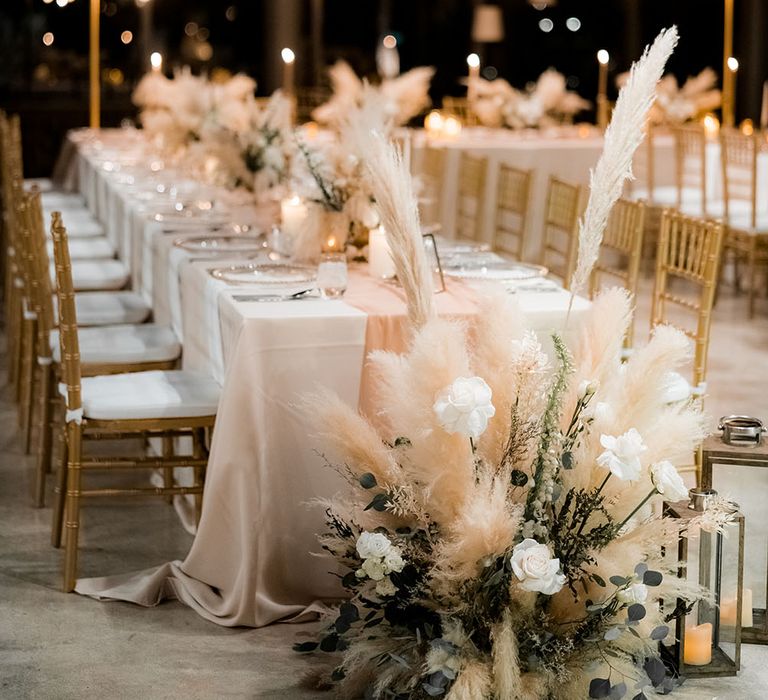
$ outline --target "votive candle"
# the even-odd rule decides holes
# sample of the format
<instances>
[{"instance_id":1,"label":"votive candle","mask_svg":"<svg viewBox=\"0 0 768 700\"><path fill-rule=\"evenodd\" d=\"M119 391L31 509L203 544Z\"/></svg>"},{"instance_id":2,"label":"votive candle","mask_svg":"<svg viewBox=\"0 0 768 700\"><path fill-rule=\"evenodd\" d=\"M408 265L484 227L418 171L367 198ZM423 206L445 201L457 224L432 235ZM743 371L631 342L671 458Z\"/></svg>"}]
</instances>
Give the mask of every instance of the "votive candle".
<instances>
[{"instance_id":1,"label":"votive candle","mask_svg":"<svg viewBox=\"0 0 768 700\"><path fill-rule=\"evenodd\" d=\"M299 195L294 195L281 201L281 214L282 230L286 237L293 238L297 237L300 233L307 219L308 213L307 207Z\"/></svg>"},{"instance_id":2,"label":"votive candle","mask_svg":"<svg viewBox=\"0 0 768 700\"><path fill-rule=\"evenodd\" d=\"M708 665L712 659L712 623L705 623L697 626L686 627L684 639L684 663L689 665L700 666Z\"/></svg>"}]
</instances>

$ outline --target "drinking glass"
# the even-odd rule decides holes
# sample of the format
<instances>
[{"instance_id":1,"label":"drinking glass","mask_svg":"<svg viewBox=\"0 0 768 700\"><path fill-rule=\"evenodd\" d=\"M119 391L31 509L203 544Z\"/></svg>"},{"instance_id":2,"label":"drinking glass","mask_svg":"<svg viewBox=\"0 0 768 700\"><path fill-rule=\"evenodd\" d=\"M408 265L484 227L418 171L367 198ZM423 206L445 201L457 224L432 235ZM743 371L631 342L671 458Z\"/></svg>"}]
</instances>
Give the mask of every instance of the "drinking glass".
<instances>
[{"instance_id":1,"label":"drinking glass","mask_svg":"<svg viewBox=\"0 0 768 700\"><path fill-rule=\"evenodd\" d=\"M348 273L346 257L343 253L328 253L322 255L318 268L317 283L322 298L327 299L333 299L341 297L346 290L348 282Z\"/></svg>"}]
</instances>

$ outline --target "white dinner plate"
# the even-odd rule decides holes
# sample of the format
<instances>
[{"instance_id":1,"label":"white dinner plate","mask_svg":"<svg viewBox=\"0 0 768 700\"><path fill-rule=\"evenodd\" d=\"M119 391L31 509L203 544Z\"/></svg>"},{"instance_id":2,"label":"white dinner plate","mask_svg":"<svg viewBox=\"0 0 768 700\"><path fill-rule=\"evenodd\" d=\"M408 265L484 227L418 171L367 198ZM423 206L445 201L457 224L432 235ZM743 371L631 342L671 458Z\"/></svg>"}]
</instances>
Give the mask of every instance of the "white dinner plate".
<instances>
[{"instance_id":1,"label":"white dinner plate","mask_svg":"<svg viewBox=\"0 0 768 700\"><path fill-rule=\"evenodd\" d=\"M194 236L177 238L174 242L174 246L189 252L198 254L203 253L230 254L247 253L255 253L263 250L265 241L264 236L244 235L223 235L221 236Z\"/></svg>"},{"instance_id":2,"label":"white dinner plate","mask_svg":"<svg viewBox=\"0 0 768 700\"><path fill-rule=\"evenodd\" d=\"M515 281L533 279L545 276L548 271L546 267L522 263L503 261L484 264L478 264L470 259L463 261L458 260L450 261L444 267L444 274L451 277L474 280L505 281Z\"/></svg>"},{"instance_id":3,"label":"white dinner plate","mask_svg":"<svg viewBox=\"0 0 768 700\"><path fill-rule=\"evenodd\" d=\"M252 262L246 264L234 265L210 270L211 277L232 284L278 285L311 284L316 280L316 267L285 263L263 262Z\"/></svg>"}]
</instances>

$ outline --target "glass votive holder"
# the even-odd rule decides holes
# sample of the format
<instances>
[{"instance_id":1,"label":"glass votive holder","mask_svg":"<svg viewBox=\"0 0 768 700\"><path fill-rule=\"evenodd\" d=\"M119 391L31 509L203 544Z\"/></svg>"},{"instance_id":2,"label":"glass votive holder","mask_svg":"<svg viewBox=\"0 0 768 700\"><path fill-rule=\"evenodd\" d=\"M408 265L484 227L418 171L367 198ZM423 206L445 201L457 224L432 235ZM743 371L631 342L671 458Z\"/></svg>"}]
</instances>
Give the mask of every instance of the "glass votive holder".
<instances>
[{"instance_id":1,"label":"glass votive holder","mask_svg":"<svg viewBox=\"0 0 768 700\"><path fill-rule=\"evenodd\" d=\"M317 285L322 298L327 299L333 299L340 298L346 290L348 283L348 272L346 256L342 253L327 253L322 255L318 266L317 281Z\"/></svg>"}]
</instances>

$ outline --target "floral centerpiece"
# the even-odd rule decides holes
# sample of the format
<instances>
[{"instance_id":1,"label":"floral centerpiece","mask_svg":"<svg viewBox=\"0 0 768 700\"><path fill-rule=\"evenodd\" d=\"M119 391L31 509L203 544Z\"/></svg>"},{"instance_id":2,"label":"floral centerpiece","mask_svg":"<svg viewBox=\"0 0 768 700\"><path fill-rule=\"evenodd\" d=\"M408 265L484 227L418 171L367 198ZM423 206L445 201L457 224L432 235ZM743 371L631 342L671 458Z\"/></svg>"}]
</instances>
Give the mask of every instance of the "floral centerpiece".
<instances>
[{"instance_id":1,"label":"floral centerpiece","mask_svg":"<svg viewBox=\"0 0 768 700\"><path fill-rule=\"evenodd\" d=\"M582 98L575 92L567 90L565 76L550 68L543 73L532 87L524 91L518 90L502 79L477 81L476 92L471 106L481 124L492 127L527 128L540 128L570 122L577 113L590 107L590 103Z\"/></svg>"},{"instance_id":2,"label":"floral centerpiece","mask_svg":"<svg viewBox=\"0 0 768 700\"><path fill-rule=\"evenodd\" d=\"M667 369L685 360L690 350L686 336L669 327L658 327L650 343L622 364L621 347L631 312L625 292L613 289L597 299L571 344L554 334L549 355L509 296L488 299L470 336L464 326L437 317L410 179L395 150L381 138L368 135L366 172L382 215L399 280L406 295L413 337L407 354L375 353L369 358L377 379L376 407L368 420L326 391L307 399L322 438L338 457L333 463L349 484L348 492L324 503L329 527L320 542L348 570L342 581L350 596L331 617L319 640L296 645L300 653L327 652L328 667L311 677L317 687L334 687L341 698L444 698L455 700L645 697L646 688L670 690L673 686L657 644L670 633L670 619L681 611L659 608L660 596L693 600L702 593L674 575L675 562L665 561L661 549L676 545L680 527L652 507L658 500L683 498L688 493L674 465L688 463L703 432L701 413L693 403L665 404L660 388ZM586 270L603 211L614 201L613 181L623 182L658 80L678 37L674 29L662 33L640 62L617 104L603 157L594 174L590 208L582 223L582 269ZM715 508L689 527L719 527L728 518L724 509Z\"/></svg>"},{"instance_id":3,"label":"floral centerpiece","mask_svg":"<svg viewBox=\"0 0 768 700\"><path fill-rule=\"evenodd\" d=\"M134 93L133 100L141 108L140 119L145 131L164 148L178 157L180 165L207 182L234 190L244 190L261 196L287 179L292 146L291 102L278 90L263 107L254 97L256 83L246 75L238 74L223 81L211 81L202 76L195 76L187 69L176 73L172 79L153 71L142 78Z\"/></svg>"},{"instance_id":4,"label":"floral centerpiece","mask_svg":"<svg viewBox=\"0 0 768 700\"><path fill-rule=\"evenodd\" d=\"M398 126L404 124L430 106L429 90L430 82L435 72L435 68L422 66L415 68L395 78L385 79L379 85L373 86L358 77L349 64L339 60L329 71L333 92L331 99L314 110L312 116L315 121L331 127L338 128L346 121L350 110L362 106L367 92L373 91L380 96L383 116L390 126Z\"/></svg>"},{"instance_id":5,"label":"floral centerpiece","mask_svg":"<svg viewBox=\"0 0 768 700\"><path fill-rule=\"evenodd\" d=\"M688 77L684 84L680 86L675 76L671 74L664 76L659 82L657 89L657 98L649 117L650 121L655 124L680 124L700 118L707 113L720 108L722 103L722 96L720 90L716 88L718 80L717 74L710 68L706 68L697 75ZM627 73L617 76L617 84L620 88L626 81Z\"/></svg>"}]
</instances>

